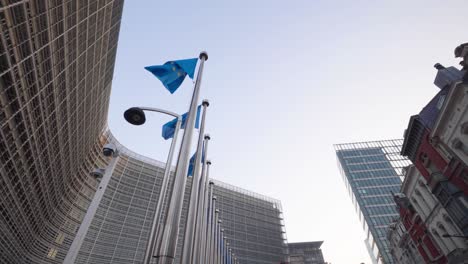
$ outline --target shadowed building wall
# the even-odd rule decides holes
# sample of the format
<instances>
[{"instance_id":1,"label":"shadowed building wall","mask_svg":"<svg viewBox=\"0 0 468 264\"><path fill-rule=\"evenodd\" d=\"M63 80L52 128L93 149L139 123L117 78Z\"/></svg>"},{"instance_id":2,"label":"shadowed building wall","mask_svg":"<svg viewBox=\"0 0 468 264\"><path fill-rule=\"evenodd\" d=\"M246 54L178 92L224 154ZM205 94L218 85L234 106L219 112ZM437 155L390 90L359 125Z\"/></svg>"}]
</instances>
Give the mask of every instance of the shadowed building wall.
<instances>
[{"instance_id":1,"label":"shadowed building wall","mask_svg":"<svg viewBox=\"0 0 468 264\"><path fill-rule=\"evenodd\" d=\"M96 182L88 175L90 170L106 162L100 154L99 136L107 122L108 107L122 10L123 0L79 0L60 1L34 0L0 0L0 194L0 263L61 263L66 253L96 187Z\"/></svg>"}]
</instances>

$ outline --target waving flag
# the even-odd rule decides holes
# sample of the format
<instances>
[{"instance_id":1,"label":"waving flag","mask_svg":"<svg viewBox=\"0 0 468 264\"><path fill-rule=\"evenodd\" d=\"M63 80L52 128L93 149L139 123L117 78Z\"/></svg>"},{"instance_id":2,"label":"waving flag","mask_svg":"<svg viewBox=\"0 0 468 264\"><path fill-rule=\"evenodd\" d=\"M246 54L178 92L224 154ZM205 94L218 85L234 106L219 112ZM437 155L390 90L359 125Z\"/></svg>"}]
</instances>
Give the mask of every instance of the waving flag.
<instances>
[{"instance_id":1,"label":"waving flag","mask_svg":"<svg viewBox=\"0 0 468 264\"><path fill-rule=\"evenodd\" d=\"M166 140L170 138L173 138L177 121L177 118L176 118L172 120L163 125L162 130L162 137ZM201 105L199 105L197 109L197 113L195 123L195 128L199 128ZM181 129L185 129L188 113L184 113L181 117L182 118Z\"/></svg>"},{"instance_id":2,"label":"waving flag","mask_svg":"<svg viewBox=\"0 0 468 264\"><path fill-rule=\"evenodd\" d=\"M149 71L161 81L168 91L172 94L177 90L184 80L187 74L192 80L194 77L194 73L198 58L193 58L191 59L179 60L173 61L169 61L162 65L148 66L144 68Z\"/></svg>"},{"instance_id":3,"label":"waving flag","mask_svg":"<svg viewBox=\"0 0 468 264\"><path fill-rule=\"evenodd\" d=\"M187 176L193 176L193 173L195 165L195 161L197 153L196 151L191 158L190 158L188 171ZM203 165L205 158L204 143L202 149L202 155L201 162Z\"/></svg>"}]
</instances>

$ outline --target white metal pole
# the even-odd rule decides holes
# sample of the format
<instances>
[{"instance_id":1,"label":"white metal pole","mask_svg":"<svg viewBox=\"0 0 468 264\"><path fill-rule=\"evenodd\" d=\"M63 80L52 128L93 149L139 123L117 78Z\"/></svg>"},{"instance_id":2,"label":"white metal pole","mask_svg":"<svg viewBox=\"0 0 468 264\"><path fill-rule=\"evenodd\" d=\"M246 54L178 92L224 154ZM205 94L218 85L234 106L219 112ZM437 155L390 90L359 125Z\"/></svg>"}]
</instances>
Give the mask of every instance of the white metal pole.
<instances>
[{"instance_id":1,"label":"white metal pole","mask_svg":"<svg viewBox=\"0 0 468 264\"><path fill-rule=\"evenodd\" d=\"M225 235L223 238L224 243L223 244L223 257L222 264L227 264L227 247L228 243L227 238Z\"/></svg>"},{"instance_id":2,"label":"white metal pole","mask_svg":"<svg viewBox=\"0 0 468 264\"><path fill-rule=\"evenodd\" d=\"M111 159L111 160L106 168L98 187L91 202L75 237L65 258L63 263L70 264L74 263L78 255L80 249L99 206L112 175L119 158L116 149Z\"/></svg>"},{"instance_id":3,"label":"white metal pole","mask_svg":"<svg viewBox=\"0 0 468 264\"><path fill-rule=\"evenodd\" d=\"M222 220L220 219L218 219L217 234L217 256L216 263L220 264L221 262L221 240L223 236L221 225L222 224Z\"/></svg>"},{"instance_id":4,"label":"white metal pole","mask_svg":"<svg viewBox=\"0 0 468 264\"><path fill-rule=\"evenodd\" d=\"M170 173L172 165L173 156L175 148L177 141L178 133L180 129L182 120L180 116L178 116L172 141L170 147L168 155L164 174L159 195L155 212L153 219L152 226L146 249L143 264L150 264L153 255L153 251L158 248L161 242L162 232L161 228L162 228L161 218L163 210L164 202L167 193L170 180Z\"/></svg>"},{"instance_id":5,"label":"white metal pole","mask_svg":"<svg viewBox=\"0 0 468 264\"><path fill-rule=\"evenodd\" d=\"M213 212L212 210L213 204L213 187L214 183L210 181L209 182L209 186L208 205L206 210L207 212L207 216L205 228L206 232L205 239L205 244L203 248L204 252L203 251L204 257L204 262L209 264L210 255L210 251L211 243L210 245L211 237L210 239L211 233L211 226L212 220L211 220ZM207 176L209 173L209 169L211 162L212 161L207 160Z\"/></svg>"},{"instance_id":6,"label":"white metal pole","mask_svg":"<svg viewBox=\"0 0 468 264\"><path fill-rule=\"evenodd\" d=\"M196 155L192 178L192 182L190 196L188 212L186 223L185 234L182 254L181 259L182 263L194 263L194 256L195 258L194 250L197 243L195 239L196 229L197 207L199 200L200 176L201 162L203 153L204 131L206 119L206 112L208 103L204 101L202 105L203 107L203 111L200 128L199 129L199 137L197 146Z\"/></svg>"},{"instance_id":7,"label":"white metal pole","mask_svg":"<svg viewBox=\"0 0 468 264\"><path fill-rule=\"evenodd\" d=\"M214 196L212 198L212 208L210 209L211 211L211 224L209 228L210 229L209 246L209 254L208 252L209 258L208 263L211 264L215 263L214 262L214 243L215 229L216 213L217 209L216 208L216 202L217 198L218 197Z\"/></svg>"},{"instance_id":8,"label":"white metal pole","mask_svg":"<svg viewBox=\"0 0 468 264\"><path fill-rule=\"evenodd\" d=\"M204 139L204 153L205 161L204 159L200 177L199 192L198 202L197 206L195 228L195 232L192 263L203 263L204 254L202 254L202 250L205 246L204 245L204 239L206 232L205 225L206 213L206 209L205 202L209 199L205 196L207 196L208 186L206 178L207 162L208 148L210 137L208 134L205 134Z\"/></svg>"},{"instance_id":9,"label":"white metal pole","mask_svg":"<svg viewBox=\"0 0 468 264\"><path fill-rule=\"evenodd\" d=\"M219 242L220 245L219 250L219 254L218 263L222 264L223 262L223 255L224 239L223 241L224 237L224 229L220 227L220 231Z\"/></svg>"},{"instance_id":10,"label":"white metal pole","mask_svg":"<svg viewBox=\"0 0 468 264\"><path fill-rule=\"evenodd\" d=\"M163 231L161 243L157 251L158 263L161 264L173 264L177 247L177 243L179 232L179 228L180 220L184 197L189 160L190 150L197 111L197 107L200 91L200 87L204 63L208 58L207 52L202 52L199 57L200 61L197 77L187 119L179 154L174 182L174 188L169 203L169 207L166 218Z\"/></svg>"},{"instance_id":11,"label":"white metal pole","mask_svg":"<svg viewBox=\"0 0 468 264\"><path fill-rule=\"evenodd\" d=\"M213 226L213 237L212 256L213 254L212 263L215 264L219 264L215 261L217 261L217 246L218 228L217 230L219 215L219 209L215 209L215 216Z\"/></svg>"}]
</instances>

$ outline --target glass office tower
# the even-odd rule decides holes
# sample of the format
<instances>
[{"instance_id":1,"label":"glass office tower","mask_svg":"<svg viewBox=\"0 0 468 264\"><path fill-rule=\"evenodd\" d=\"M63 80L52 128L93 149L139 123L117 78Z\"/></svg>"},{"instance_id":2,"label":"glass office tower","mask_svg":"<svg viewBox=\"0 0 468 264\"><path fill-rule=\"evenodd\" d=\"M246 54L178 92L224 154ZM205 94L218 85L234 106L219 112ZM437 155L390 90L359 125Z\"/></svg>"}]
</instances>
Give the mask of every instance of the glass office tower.
<instances>
[{"instance_id":1,"label":"glass office tower","mask_svg":"<svg viewBox=\"0 0 468 264\"><path fill-rule=\"evenodd\" d=\"M400 192L402 172L402 168L409 165L411 162L399 154L404 140L385 140L380 141L340 144L335 145L335 148L339 166L342 176L364 229L366 233L366 238L365 243L372 260L374 264L381 263L388 264L393 262L386 236L388 227L392 220L399 217L392 194Z\"/></svg>"}]
</instances>

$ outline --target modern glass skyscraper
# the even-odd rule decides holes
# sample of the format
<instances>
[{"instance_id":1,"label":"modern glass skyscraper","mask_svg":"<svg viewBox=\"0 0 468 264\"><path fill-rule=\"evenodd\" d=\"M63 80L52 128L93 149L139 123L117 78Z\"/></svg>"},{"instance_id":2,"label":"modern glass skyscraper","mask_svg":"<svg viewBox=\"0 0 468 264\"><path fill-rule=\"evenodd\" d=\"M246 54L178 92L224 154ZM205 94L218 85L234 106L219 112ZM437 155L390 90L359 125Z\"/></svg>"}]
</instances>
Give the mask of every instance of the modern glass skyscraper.
<instances>
[{"instance_id":1,"label":"modern glass skyscraper","mask_svg":"<svg viewBox=\"0 0 468 264\"><path fill-rule=\"evenodd\" d=\"M390 253L389 244L386 237L388 226L392 221L392 219L399 217L393 197L392 193L399 193L402 182L402 168L409 165L411 162L399 154L404 140L385 140L380 141L340 144L335 145L335 148L339 166L342 176L364 229L366 233L366 238L365 243L372 260L375 264L380 263L388 264L394 263Z\"/></svg>"}]
</instances>

